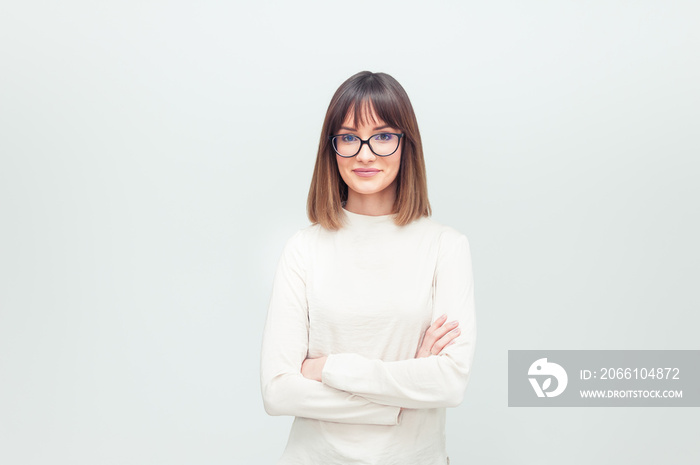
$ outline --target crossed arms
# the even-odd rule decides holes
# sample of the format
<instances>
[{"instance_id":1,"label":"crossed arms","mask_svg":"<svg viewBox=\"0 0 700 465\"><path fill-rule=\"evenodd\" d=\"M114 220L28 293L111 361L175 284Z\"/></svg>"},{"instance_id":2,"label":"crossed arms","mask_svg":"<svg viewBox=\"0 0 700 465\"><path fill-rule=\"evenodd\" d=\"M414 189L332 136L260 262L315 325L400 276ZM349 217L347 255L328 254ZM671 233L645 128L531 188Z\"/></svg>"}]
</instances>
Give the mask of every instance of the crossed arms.
<instances>
[{"instance_id":1,"label":"crossed arms","mask_svg":"<svg viewBox=\"0 0 700 465\"><path fill-rule=\"evenodd\" d=\"M397 425L401 408L428 408L453 407L460 404L470 375L476 337L473 283L469 245L465 236L456 234L441 243L434 283L433 316L440 315L426 331L414 359L389 362L368 359L353 353L336 354L308 360L308 313L303 256L298 245L298 234L288 242L277 269L263 337L261 360L261 384L265 410L272 415L289 415L343 423Z\"/></svg>"}]
</instances>

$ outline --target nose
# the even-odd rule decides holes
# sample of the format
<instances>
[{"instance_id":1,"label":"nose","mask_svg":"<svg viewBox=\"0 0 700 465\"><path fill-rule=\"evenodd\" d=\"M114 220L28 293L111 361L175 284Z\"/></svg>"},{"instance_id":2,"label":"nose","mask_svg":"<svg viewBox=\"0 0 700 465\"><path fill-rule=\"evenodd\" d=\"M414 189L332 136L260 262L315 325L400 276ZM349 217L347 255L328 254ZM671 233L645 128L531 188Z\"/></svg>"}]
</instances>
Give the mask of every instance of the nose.
<instances>
[{"instance_id":1,"label":"nose","mask_svg":"<svg viewBox=\"0 0 700 465\"><path fill-rule=\"evenodd\" d=\"M357 160L362 163L367 163L373 161L376 157L372 151L371 151L368 143L363 143L359 153L356 156Z\"/></svg>"}]
</instances>

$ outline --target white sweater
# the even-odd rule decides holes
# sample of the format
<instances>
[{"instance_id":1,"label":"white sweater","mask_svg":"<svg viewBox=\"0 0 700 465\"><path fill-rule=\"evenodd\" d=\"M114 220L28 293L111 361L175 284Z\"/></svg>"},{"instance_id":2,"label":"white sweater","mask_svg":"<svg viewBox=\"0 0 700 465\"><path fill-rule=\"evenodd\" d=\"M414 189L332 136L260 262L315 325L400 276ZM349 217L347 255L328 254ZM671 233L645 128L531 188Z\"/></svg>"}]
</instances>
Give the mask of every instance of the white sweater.
<instances>
[{"instance_id":1,"label":"white sweater","mask_svg":"<svg viewBox=\"0 0 700 465\"><path fill-rule=\"evenodd\" d=\"M445 445L445 408L461 404L471 370L476 335L473 280L468 238L453 229L423 218L402 227L394 225L393 216L366 216L345 211L346 225L338 231L330 231L316 225L301 230L288 241L278 266L263 336L261 360L261 385L265 409L271 415L290 415L295 417L286 448L278 464L311 465L377 464L386 465L443 465L448 462ZM447 321L458 320L461 333L440 355L416 359L415 354L429 325L444 313L448 315ZM328 356L320 382L304 378L299 370L304 359Z\"/></svg>"}]
</instances>

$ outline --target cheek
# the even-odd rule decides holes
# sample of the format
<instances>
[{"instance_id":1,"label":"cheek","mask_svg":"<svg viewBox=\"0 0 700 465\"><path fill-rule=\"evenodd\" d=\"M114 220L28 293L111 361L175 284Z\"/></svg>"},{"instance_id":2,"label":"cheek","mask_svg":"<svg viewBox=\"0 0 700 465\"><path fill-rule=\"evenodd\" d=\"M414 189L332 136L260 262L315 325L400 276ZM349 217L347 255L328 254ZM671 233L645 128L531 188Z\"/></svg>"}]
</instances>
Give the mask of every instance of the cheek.
<instances>
[{"instance_id":1,"label":"cheek","mask_svg":"<svg viewBox=\"0 0 700 465\"><path fill-rule=\"evenodd\" d=\"M347 182L347 181L346 177L349 170L348 165L348 159L342 158L343 157L336 156L336 158L338 170L343 180Z\"/></svg>"},{"instance_id":2,"label":"cheek","mask_svg":"<svg viewBox=\"0 0 700 465\"><path fill-rule=\"evenodd\" d=\"M401 155L399 152L398 157L397 157L393 160L391 162L392 171L394 176L397 176L398 173L401 165Z\"/></svg>"}]
</instances>

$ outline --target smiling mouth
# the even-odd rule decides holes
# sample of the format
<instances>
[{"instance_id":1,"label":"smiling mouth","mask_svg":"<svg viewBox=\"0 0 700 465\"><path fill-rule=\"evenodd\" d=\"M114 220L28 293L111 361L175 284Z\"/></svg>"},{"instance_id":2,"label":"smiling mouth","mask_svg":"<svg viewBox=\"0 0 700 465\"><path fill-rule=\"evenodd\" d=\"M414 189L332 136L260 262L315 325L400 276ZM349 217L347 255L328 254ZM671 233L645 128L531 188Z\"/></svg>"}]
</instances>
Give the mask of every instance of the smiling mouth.
<instances>
[{"instance_id":1,"label":"smiling mouth","mask_svg":"<svg viewBox=\"0 0 700 465\"><path fill-rule=\"evenodd\" d=\"M370 177L375 175L380 172L380 170L374 169L356 169L352 171L359 176L364 177Z\"/></svg>"}]
</instances>

